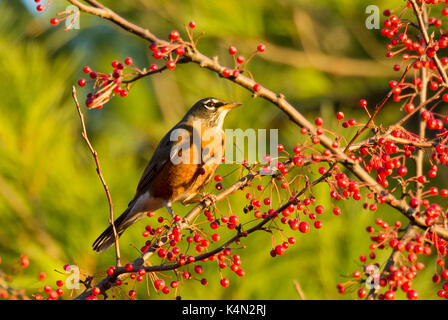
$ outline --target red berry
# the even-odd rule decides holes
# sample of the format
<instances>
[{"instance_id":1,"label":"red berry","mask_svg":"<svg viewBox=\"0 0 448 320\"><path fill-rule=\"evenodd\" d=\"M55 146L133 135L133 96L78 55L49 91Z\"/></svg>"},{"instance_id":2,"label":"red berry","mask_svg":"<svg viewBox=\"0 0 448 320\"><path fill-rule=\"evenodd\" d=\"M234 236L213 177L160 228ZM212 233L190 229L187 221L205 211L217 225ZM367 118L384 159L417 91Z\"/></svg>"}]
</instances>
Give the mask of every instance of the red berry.
<instances>
[{"instance_id":1,"label":"red berry","mask_svg":"<svg viewBox=\"0 0 448 320\"><path fill-rule=\"evenodd\" d=\"M124 62L125 62L126 65L132 65L133 63L133 61L131 57L127 57Z\"/></svg>"},{"instance_id":2,"label":"red berry","mask_svg":"<svg viewBox=\"0 0 448 320\"><path fill-rule=\"evenodd\" d=\"M231 55L235 55L237 53L237 49L233 46L229 47L229 52Z\"/></svg>"},{"instance_id":3,"label":"red berry","mask_svg":"<svg viewBox=\"0 0 448 320\"><path fill-rule=\"evenodd\" d=\"M169 38L170 41L174 41L178 39L179 39L180 35L178 31L177 30L173 30L170 34L168 38Z\"/></svg>"},{"instance_id":4,"label":"red berry","mask_svg":"<svg viewBox=\"0 0 448 320\"><path fill-rule=\"evenodd\" d=\"M413 300L417 300L418 298L418 292L415 290L411 290L407 292L407 295L408 299Z\"/></svg>"},{"instance_id":5,"label":"red berry","mask_svg":"<svg viewBox=\"0 0 448 320\"><path fill-rule=\"evenodd\" d=\"M265 51L265 45L263 44L259 44L257 47L257 51L261 53Z\"/></svg>"},{"instance_id":6,"label":"red berry","mask_svg":"<svg viewBox=\"0 0 448 320\"><path fill-rule=\"evenodd\" d=\"M227 68L225 68L222 73L224 77L229 77L231 74L231 70Z\"/></svg>"},{"instance_id":7,"label":"red berry","mask_svg":"<svg viewBox=\"0 0 448 320\"><path fill-rule=\"evenodd\" d=\"M128 271L132 271L133 269L133 265L129 263L125 265L125 270Z\"/></svg>"},{"instance_id":8,"label":"red berry","mask_svg":"<svg viewBox=\"0 0 448 320\"><path fill-rule=\"evenodd\" d=\"M78 85L82 87L85 86L86 82L87 81L83 78L82 78L78 80Z\"/></svg>"},{"instance_id":9,"label":"red berry","mask_svg":"<svg viewBox=\"0 0 448 320\"><path fill-rule=\"evenodd\" d=\"M54 25L58 25L59 23L59 19L55 18L52 18L50 21L51 24Z\"/></svg>"},{"instance_id":10,"label":"red berry","mask_svg":"<svg viewBox=\"0 0 448 320\"><path fill-rule=\"evenodd\" d=\"M192 29L194 29L196 27L196 23L194 21L190 21L189 23L189 27Z\"/></svg>"},{"instance_id":11,"label":"red berry","mask_svg":"<svg viewBox=\"0 0 448 320\"><path fill-rule=\"evenodd\" d=\"M28 257L25 255L24 254L21 258L21 259L20 263L23 268L27 268L28 267L30 263Z\"/></svg>"},{"instance_id":12,"label":"red berry","mask_svg":"<svg viewBox=\"0 0 448 320\"><path fill-rule=\"evenodd\" d=\"M157 290L159 290L163 288L164 286L165 288L165 283L163 279L159 279L155 281L154 285Z\"/></svg>"},{"instance_id":13,"label":"red berry","mask_svg":"<svg viewBox=\"0 0 448 320\"><path fill-rule=\"evenodd\" d=\"M299 228L300 232L304 233L308 233L310 231L310 227L308 223L304 221L303 221L299 224Z\"/></svg>"},{"instance_id":14,"label":"red berry","mask_svg":"<svg viewBox=\"0 0 448 320\"><path fill-rule=\"evenodd\" d=\"M83 72L87 74L90 74L92 70L91 69L89 66L85 66L83 69Z\"/></svg>"},{"instance_id":15,"label":"red berry","mask_svg":"<svg viewBox=\"0 0 448 320\"><path fill-rule=\"evenodd\" d=\"M344 119L344 113L342 112L338 112L336 115L338 120L340 120Z\"/></svg>"},{"instance_id":16,"label":"red berry","mask_svg":"<svg viewBox=\"0 0 448 320\"><path fill-rule=\"evenodd\" d=\"M220 284L224 287L229 287L230 283L228 279L226 278L222 278L220 282Z\"/></svg>"},{"instance_id":17,"label":"red berry","mask_svg":"<svg viewBox=\"0 0 448 320\"><path fill-rule=\"evenodd\" d=\"M257 83L255 85L254 83L253 89L255 92L259 92L261 89L261 85Z\"/></svg>"},{"instance_id":18,"label":"red berry","mask_svg":"<svg viewBox=\"0 0 448 320\"><path fill-rule=\"evenodd\" d=\"M167 68L171 70L175 68L176 66L176 62L172 60L169 60L166 65L167 65Z\"/></svg>"},{"instance_id":19,"label":"red berry","mask_svg":"<svg viewBox=\"0 0 448 320\"><path fill-rule=\"evenodd\" d=\"M367 290L364 288L360 288L358 291L358 297L362 299L363 298L365 298L367 294Z\"/></svg>"}]
</instances>

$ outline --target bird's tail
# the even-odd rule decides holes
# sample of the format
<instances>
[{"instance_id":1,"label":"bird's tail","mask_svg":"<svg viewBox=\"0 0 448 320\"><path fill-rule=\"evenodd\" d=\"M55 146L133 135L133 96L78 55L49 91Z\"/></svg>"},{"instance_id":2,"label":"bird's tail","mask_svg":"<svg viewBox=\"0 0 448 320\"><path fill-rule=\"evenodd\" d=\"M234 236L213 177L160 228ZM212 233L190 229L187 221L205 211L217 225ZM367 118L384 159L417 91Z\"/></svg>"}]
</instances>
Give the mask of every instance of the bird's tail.
<instances>
[{"instance_id":1,"label":"bird's tail","mask_svg":"<svg viewBox=\"0 0 448 320\"><path fill-rule=\"evenodd\" d=\"M138 214L130 214L131 212L132 206L129 206L114 222L115 229L119 237L131 224L132 224L138 220L139 216ZM93 242L92 248L97 252L101 252L109 248L115 241L115 237L113 229L111 225Z\"/></svg>"}]
</instances>

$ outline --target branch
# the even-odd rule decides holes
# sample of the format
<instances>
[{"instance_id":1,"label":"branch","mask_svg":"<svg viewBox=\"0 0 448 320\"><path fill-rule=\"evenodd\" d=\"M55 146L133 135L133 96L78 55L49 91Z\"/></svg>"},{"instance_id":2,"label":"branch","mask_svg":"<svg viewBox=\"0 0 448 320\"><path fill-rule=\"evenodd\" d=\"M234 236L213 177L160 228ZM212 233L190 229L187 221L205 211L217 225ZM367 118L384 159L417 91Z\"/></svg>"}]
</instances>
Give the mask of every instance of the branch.
<instances>
[{"instance_id":1,"label":"branch","mask_svg":"<svg viewBox=\"0 0 448 320\"><path fill-rule=\"evenodd\" d=\"M390 271L390 268L398 263L400 258L402 254L400 250L394 249L388 260L381 273L380 278L381 279L386 277ZM400 240L404 245L413 240L419 228L411 223L409 223L405 230L403 235ZM376 289L372 288L365 300L374 300L379 292L380 288Z\"/></svg>"},{"instance_id":2,"label":"branch","mask_svg":"<svg viewBox=\"0 0 448 320\"><path fill-rule=\"evenodd\" d=\"M403 200L399 200L380 185L364 170L362 166L348 157L343 150L332 146L333 141L325 135L319 136L320 142L324 147L332 151L333 153L347 169L351 171L357 178L365 182L369 189L377 195L386 195L388 205L398 210L412 222L424 229L428 228L424 219L415 215L416 212ZM107 19L111 21L127 31L132 33L146 40L163 45L170 43L160 39L146 29L140 27L133 24L106 7L102 9L87 6L82 4L76 0L66 0L78 7L82 11ZM253 95L263 98L276 106L284 112L296 124L309 130L312 135L317 135L316 128L295 108L286 100L282 94L276 93L262 86L260 90ZM186 48L185 56L192 62L196 63L203 68L208 69L221 75L226 68L218 63L217 59L213 59L201 53L194 48ZM241 74L237 77L228 77L227 80L231 81L252 92L256 82ZM448 230L438 226L432 226L432 231L442 238L448 241Z\"/></svg>"},{"instance_id":3,"label":"branch","mask_svg":"<svg viewBox=\"0 0 448 320\"><path fill-rule=\"evenodd\" d=\"M98 155L96 151L93 147L88 137L87 133L83 114L81 110L77 96L76 86L73 85L72 94L78 113L81 122L82 130L82 136L86 143L91 153L94 158L96 165L96 169L97 173L106 193L107 198L109 206L109 210L110 214L109 222L112 226L115 238L115 244L116 262L117 266L121 266L120 258L119 237L114 224L113 204L109 189L104 178L102 174L100 165Z\"/></svg>"},{"instance_id":4,"label":"branch","mask_svg":"<svg viewBox=\"0 0 448 320\"><path fill-rule=\"evenodd\" d=\"M123 267L116 268L114 274L105 278L97 283L96 287L98 287L103 295L108 290L116 284L116 280L121 278L128 273L143 269L148 272L173 270L183 266L178 263L169 265L149 266L144 266L145 263L158 249L169 241L169 235L174 231L172 226L161 238L139 257L132 262L132 270L128 271ZM210 252L195 257L194 261L199 261L214 255L223 250L232 243L257 231L263 230L264 225L271 221L281 212L287 208L291 203L295 203L299 197L305 193L311 187L323 181L327 177L324 175L305 187L291 199L284 204L274 212L253 227L245 231L238 230L236 235ZM257 172L251 172L223 191L216 195L216 201L220 201L235 192L247 186L256 178L262 175ZM175 226L180 229L179 231L189 228L191 224L201 211L209 207L213 204L211 200L206 199L193 208L184 218L179 225ZM92 288L88 288L74 299L82 300L92 295ZM295 166L291 160L284 163L286 168L290 169ZM313 160L307 160L304 165L312 164ZM187 261L185 264L192 263Z\"/></svg>"},{"instance_id":5,"label":"branch","mask_svg":"<svg viewBox=\"0 0 448 320\"><path fill-rule=\"evenodd\" d=\"M417 226L424 229L428 228L423 218L402 199L398 199L384 188L358 163L350 158L346 153L361 134L372 123L375 116L382 108L391 95L390 91L385 99L376 109L374 114L364 128L359 131L344 150L340 148L333 147L333 140L323 134L319 136L320 144L331 151L338 161L356 176L359 180L363 181L368 188L377 195L385 196L388 204L400 212ZM280 94L263 87L259 91L254 92L255 81L243 75L225 78L252 92L254 97L260 97L272 103L288 115L292 122L308 130L311 135L317 136L317 131L314 125L310 122ZM155 42L159 45L165 45L170 43L160 39L148 30L135 25L96 1L86 1L94 6L87 6L76 0L67 0L82 11L107 19L124 29L148 41ZM220 75L227 68L219 64L217 60L204 55L192 47L188 46L185 51L185 56L188 60L197 64ZM168 241L168 234L164 234L159 241L132 263L135 270L143 265L148 258L162 245ZM259 174L250 173L229 188L218 194L216 200L221 200L240 188L246 185ZM208 199L198 205L187 214L181 224L180 228L185 229L203 209L209 207L212 203ZM107 277L97 284L103 293L114 285L116 279L125 273L124 268L118 267L115 274ZM430 231L448 241L448 230L439 226L432 226ZM272 220L272 214L254 227L243 233L246 235L262 229L263 225ZM220 250L230 243L244 235L240 233L213 251L197 257L198 260L207 255L216 254L215 250ZM151 271L162 270L171 270L177 268L178 264L164 266L144 267ZM448 79L436 55L434 60L447 86ZM303 190L275 212L279 212L295 201L305 191ZM330 175L329 171L313 182L312 186L323 181ZM88 289L76 298L83 299L91 295L91 289ZM402 77L400 83L404 80L409 67L408 67ZM426 34L425 41L429 44L429 38ZM415 0L410 1L415 5Z\"/></svg>"}]
</instances>

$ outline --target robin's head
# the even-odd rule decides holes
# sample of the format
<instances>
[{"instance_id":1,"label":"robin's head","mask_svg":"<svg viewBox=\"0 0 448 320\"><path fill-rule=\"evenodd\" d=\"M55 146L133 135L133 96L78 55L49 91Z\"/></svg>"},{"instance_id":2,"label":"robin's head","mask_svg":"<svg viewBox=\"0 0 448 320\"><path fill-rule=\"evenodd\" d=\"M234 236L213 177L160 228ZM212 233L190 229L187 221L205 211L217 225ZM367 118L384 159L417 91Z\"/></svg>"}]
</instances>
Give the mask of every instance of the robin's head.
<instances>
[{"instance_id":1,"label":"robin's head","mask_svg":"<svg viewBox=\"0 0 448 320\"><path fill-rule=\"evenodd\" d=\"M185 118L189 118L191 117L196 120L200 120L206 122L207 125L212 126L217 126L222 127L225 117L230 110L240 105L240 102L228 102L215 98L210 97L202 99L195 103L191 109L186 114Z\"/></svg>"}]
</instances>

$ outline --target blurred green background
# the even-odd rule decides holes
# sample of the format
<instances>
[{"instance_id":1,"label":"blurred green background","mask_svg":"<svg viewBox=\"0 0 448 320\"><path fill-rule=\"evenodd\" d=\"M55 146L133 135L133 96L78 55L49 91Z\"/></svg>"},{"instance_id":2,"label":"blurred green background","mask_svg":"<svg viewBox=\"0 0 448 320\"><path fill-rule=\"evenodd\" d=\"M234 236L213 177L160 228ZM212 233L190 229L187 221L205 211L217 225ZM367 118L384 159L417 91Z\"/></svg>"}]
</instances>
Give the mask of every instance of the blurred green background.
<instances>
[{"instance_id":1,"label":"blurred green background","mask_svg":"<svg viewBox=\"0 0 448 320\"><path fill-rule=\"evenodd\" d=\"M51 27L49 20L68 5L65 1L54 1L47 12L36 13L33 0L2 0L0 4L0 166L0 268L8 272L17 267L20 254L29 255L31 266L10 284L37 292L43 285L65 277L58 273L66 263L76 264L89 273L102 276L106 268L114 263L114 250L95 254L90 245L108 224L108 208L104 192L95 172L94 162L80 135L80 123L71 96L71 88L82 75L82 67L89 64L94 70L110 72L110 62L131 56L137 66L147 67L154 62L144 41L117 28L107 21L82 13L79 30L63 31L63 26ZM340 111L361 121L367 119L358 107L360 98L367 98L371 107L386 94L388 80L399 77L392 70L392 63L384 58L384 41L377 30L367 30L364 24L366 2L361 0L332 1L271 0L219 1L197 0L130 0L114 1L103 2L130 20L165 38L172 29L184 30L183 25L194 19L197 25L195 32L206 32L199 42L199 50L205 54L220 57L220 62L232 66L233 62L227 52L228 45L235 45L246 57L260 43L267 44L266 52L254 58L249 67L256 80L264 86L285 95L288 100L310 119L321 115L329 128L336 129L335 112ZM137 82L127 98L115 97L101 110L85 111L89 136L99 155L103 171L114 201L116 216L124 210L132 197L141 174L159 140L196 100L206 96L242 101L244 106L228 115L226 128L279 128L280 140L290 151L301 138L300 133L277 108L261 99L252 99L249 92L194 64L188 64ZM236 251L241 256L246 276L240 279L228 269L222 274L230 278L231 286L225 289L220 286L217 265L205 264L208 286L204 289L198 281L187 281L181 294L184 299L300 299L293 282L299 282L306 299L350 299L355 295L339 295L335 286L359 267L359 255L369 253L366 229L378 216L391 223L402 216L384 206L376 214L362 210L362 202L338 203L344 211L338 218L331 214L327 187L321 186L313 193L328 210L322 217L324 228L318 231L313 228L307 236L296 233L297 242L285 255L274 259L270 257L271 234L259 232L243 241L248 249ZM137 255L130 243L141 246L144 221L129 229L121 239L122 256L125 263ZM430 258L425 262L430 266L414 282L422 298L436 298L436 290L429 280L433 272L434 261ZM250 219L242 214L244 192L230 197L233 210L244 220ZM403 1L375 1L381 10L401 5ZM387 124L394 119L394 112L384 112L379 120ZM36 275L41 271L48 273L48 280L39 282ZM239 175L233 174L224 180L224 186L230 185ZM226 174L233 170L233 166L220 166L219 173ZM175 204L176 212L187 212L188 208ZM146 290L142 284L138 296L146 299ZM82 102L88 89L77 90ZM151 291L151 299L167 298ZM389 252L383 252L379 261L385 261Z\"/></svg>"}]
</instances>

